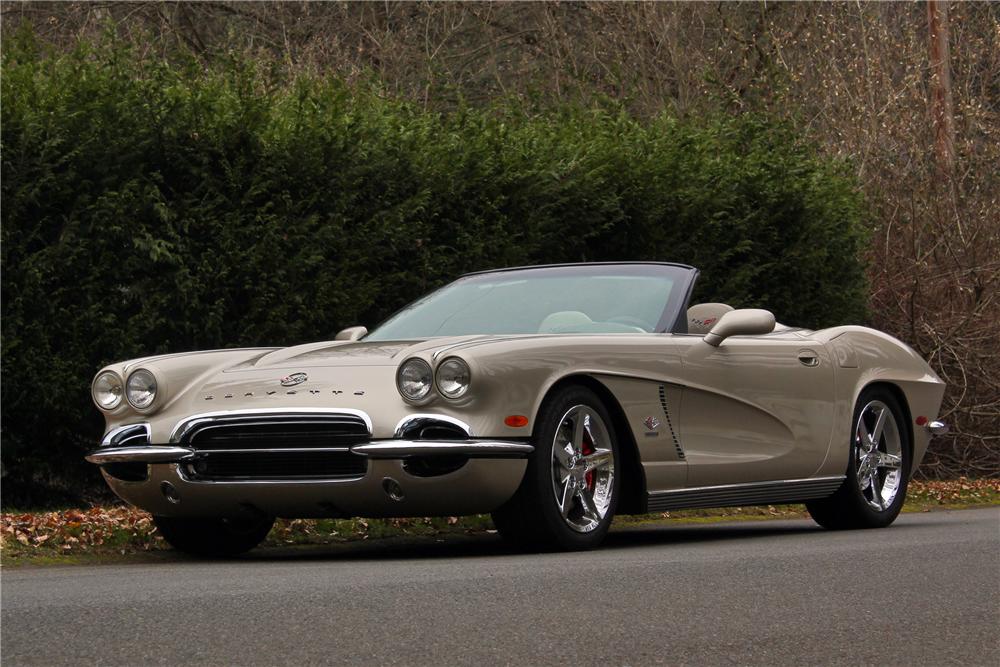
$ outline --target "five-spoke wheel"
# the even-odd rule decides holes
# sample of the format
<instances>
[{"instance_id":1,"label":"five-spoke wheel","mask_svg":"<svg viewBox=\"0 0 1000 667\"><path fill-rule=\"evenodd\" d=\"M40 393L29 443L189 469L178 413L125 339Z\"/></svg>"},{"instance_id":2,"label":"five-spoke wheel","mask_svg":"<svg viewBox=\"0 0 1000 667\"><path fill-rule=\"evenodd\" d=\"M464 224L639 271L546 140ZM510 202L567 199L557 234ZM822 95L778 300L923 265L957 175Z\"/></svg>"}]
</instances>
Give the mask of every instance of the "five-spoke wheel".
<instances>
[{"instance_id":1,"label":"five-spoke wheel","mask_svg":"<svg viewBox=\"0 0 1000 667\"><path fill-rule=\"evenodd\" d=\"M584 549L596 546L605 536L613 518L619 493L620 480L615 467L618 456L618 447L610 416L600 399L589 389L579 386L567 386L553 393L540 410L534 434L535 447L520 487L511 500L493 513L494 523L505 538L520 546L533 549Z\"/></svg>"},{"instance_id":2,"label":"five-spoke wheel","mask_svg":"<svg viewBox=\"0 0 1000 667\"><path fill-rule=\"evenodd\" d=\"M883 527L889 525L896 518L904 502L911 456L909 433L906 429L903 411L893 394L886 389L876 386L863 391L855 407L848 467L845 482L832 497L806 503L810 515L821 525L830 529Z\"/></svg>"},{"instance_id":3,"label":"five-spoke wheel","mask_svg":"<svg viewBox=\"0 0 1000 667\"><path fill-rule=\"evenodd\" d=\"M902 458L902 441L896 421L889 406L880 400L872 400L863 407L857 420L855 430L855 472L859 490L874 509L881 511L893 503L900 487Z\"/></svg>"},{"instance_id":4,"label":"five-spoke wheel","mask_svg":"<svg viewBox=\"0 0 1000 667\"><path fill-rule=\"evenodd\" d=\"M610 436L604 422L594 409L585 405L577 405L570 408L561 419L552 448L552 476L553 490L560 513L569 527L582 533L590 532L599 526L606 515L611 501L614 482L614 453L610 446Z\"/></svg>"}]
</instances>

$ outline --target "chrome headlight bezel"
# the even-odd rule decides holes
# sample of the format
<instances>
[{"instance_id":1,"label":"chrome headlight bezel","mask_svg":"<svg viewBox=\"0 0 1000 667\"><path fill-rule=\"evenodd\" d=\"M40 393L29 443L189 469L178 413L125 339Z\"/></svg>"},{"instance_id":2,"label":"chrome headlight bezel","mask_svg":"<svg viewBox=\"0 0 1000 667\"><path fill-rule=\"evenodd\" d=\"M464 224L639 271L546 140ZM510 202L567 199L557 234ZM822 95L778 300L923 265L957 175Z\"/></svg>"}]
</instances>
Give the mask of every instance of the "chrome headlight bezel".
<instances>
[{"instance_id":1,"label":"chrome headlight bezel","mask_svg":"<svg viewBox=\"0 0 1000 667\"><path fill-rule=\"evenodd\" d=\"M458 357L449 357L441 362L438 366L435 375L435 384L438 391L443 397L452 400L457 400L467 395L471 385L472 375L470 367L466 361Z\"/></svg>"},{"instance_id":2,"label":"chrome headlight bezel","mask_svg":"<svg viewBox=\"0 0 1000 667\"><path fill-rule=\"evenodd\" d=\"M125 384L120 375L113 371L101 371L94 379L92 383L92 399L97 407L103 411L108 412L112 412L121 406L124 400L125 390ZM100 400L99 395L102 380L107 381L107 393L115 397L110 403L105 403ZM117 393L113 390L117 386Z\"/></svg>"},{"instance_id":3,"label":"chrome headlight bezel","mask_svg":"<svg viewBox=\"0 0 1000 667\"><path fill-rule=\"evenodd\" d=\"M125 383L125 397L131 407L139 412L148 412L156 405L159 392L159 381L156 374L149 368L139 368L129 373ZM141 396L143 392L148 395L148 401L133 397L134 393Z\"/></svg>"},{"instance_id":4,"label":"chrome headlight bezel","mask_svg":"<svg viewBox=\"0 0 1000 667\"><path fill-rule=\"evenodd\" d=\"M396 384L398 392L405 400L416 403L423 401L428 398L434 385L434 375L430 364L425 360L419 357L412 357L399 364L396 375ZM419 379L423 379L422 388L415 392L408 392L404 387L404 382L415 382Z\"/></svg>"}]
</instances>

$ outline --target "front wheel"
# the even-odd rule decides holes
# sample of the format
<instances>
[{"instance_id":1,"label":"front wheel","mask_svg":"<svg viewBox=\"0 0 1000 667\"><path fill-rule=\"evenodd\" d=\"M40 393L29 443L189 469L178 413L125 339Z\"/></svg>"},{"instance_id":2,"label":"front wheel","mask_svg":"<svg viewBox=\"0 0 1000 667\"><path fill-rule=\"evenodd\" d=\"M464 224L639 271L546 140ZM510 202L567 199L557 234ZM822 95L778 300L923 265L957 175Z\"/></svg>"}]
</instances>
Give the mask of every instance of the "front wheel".
<instances>
[{"instance_id":1,"label":"front wheel","mask_svg":"<svg viewBox=\"0 0 1000 667\"><path fill-rule=\"evenodd\" d=\"M863 391L855 408L847 474L843 484L832 497L806 503L809 513L818 524L829 529L845 529L885 527L892 523L899 513L905 500L910 465L911 449L903 411L893 394L878 387Z\"/></svg>"},{"instance_id":2,"label":"front wheel","mask_svg":"<svg viewBox=\"0 0 1000 667\"><path fill-rule=\"evenodd\" d=\"M512 499L493 513L494 522L503 537L521 547L531 549L578 550L595 547L605 538L613 518L619 496L620 476L616 474L618 446L606 408L593 392L583 387L566 387L550 397L540 411L534 442L535 446L522 483Z\"/></svg>"},{"instance_id":3,"label":"front wheel","mask_svg":"<svg viewBox=\"0 0 1000 667\"><path fill-rule=\"evenodd\" d=\"M212 557L231 557L248 551L264 540L274 523L274 518L268 517L242 519L228 518L194 518L154 516L154 521L162 537L177 550L194 555Z\"/></svg>"}]
</instances>

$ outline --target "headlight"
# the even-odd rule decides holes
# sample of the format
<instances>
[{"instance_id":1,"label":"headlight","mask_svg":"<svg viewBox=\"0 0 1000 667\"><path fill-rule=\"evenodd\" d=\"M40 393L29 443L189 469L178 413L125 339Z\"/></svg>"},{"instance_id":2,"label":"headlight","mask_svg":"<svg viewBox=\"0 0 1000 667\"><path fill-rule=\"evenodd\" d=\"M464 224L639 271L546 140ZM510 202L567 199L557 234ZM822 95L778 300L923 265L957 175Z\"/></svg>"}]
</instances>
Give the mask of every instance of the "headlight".
<instances>
[{"instance_id":1,"label":"headlight","mask_svg":"<svg viewBox=\"0 0 1000 667\"><path fill-rule=\"evenodd\" d=\"M425 361L418 358L411 358L401 365L397 374L397 387L402 396L408 400L417 401L426 397L430 391L433 380L431 366Z\"/></svg>"},{"instance_id":2,"label":"headlight","mask_svg":"<svg viewBox=\"0 0 1000 667\"><path fill-rule=\"evenodd\" d=\"M461 359L453 357L442 362L437 370L436 379L438 390L447 398L455 399L464 395L469 388L471 377L469 366Z\"/></svg>"},{"instance_id":3,"label":"headlight","mask_svg":"<svg viewBox=\"0 0 1000 667\"><path fill-rule=\"evenodd\" d=\"M147 408L152 404L156 397L157 385L155 376L149 370L143 369L139 369L131 374L128 379L126 385L126 396L129 403L135 408L140 410Z\"/></svg>"},{"instance_id":4,"label":"headlight","mask_svg":"<svg viewBox=\"0 0 1000 667\"><path fill-rule=\"evenodd\" d=\"M92 392L95 403L101 408L109 411L113 410L121 403L123 391L122 381L119 376L115 373L108 371L98 375L93 384Z\"/></svg>"}]
</instances>

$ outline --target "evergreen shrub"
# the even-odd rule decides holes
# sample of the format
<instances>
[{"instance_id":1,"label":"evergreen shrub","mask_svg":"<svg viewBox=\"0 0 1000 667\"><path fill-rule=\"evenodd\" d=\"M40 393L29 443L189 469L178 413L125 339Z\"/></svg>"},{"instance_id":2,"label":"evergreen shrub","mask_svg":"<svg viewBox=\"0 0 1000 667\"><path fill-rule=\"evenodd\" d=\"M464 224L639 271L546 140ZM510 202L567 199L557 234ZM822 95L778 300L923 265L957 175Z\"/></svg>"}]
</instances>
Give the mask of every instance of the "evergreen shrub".
<instances>
[{"instance_id":1,"label":"evergreen shrub","mask_svg":"<svg viewBox=\"0 0 1000 667\"><path fill-rule=\"evenodd\" d=\"M404 303L464 272L503 266L595 260L671 260L702 268L697 299L771 308L782 322L816 327L863 320L866 291L862 268L865 204L843 166L822 158L787 125L757 116L638 120L614 108L564 108L531 112L514 104L442 114L388 98L376 88L351 88L336 80L302 75L290 79L266 64L235 60L213 67L141 56L111 42L64 55L43 54L27 32L2 45L2 454L4 503L47 502L38 489L94 489L99 477L81 458L99 439L103 423L88 394L92 376L106 362L150 354L232 346L291 344L328 338L342 326L375 324Z\"/></svg>"}]
</instances>

